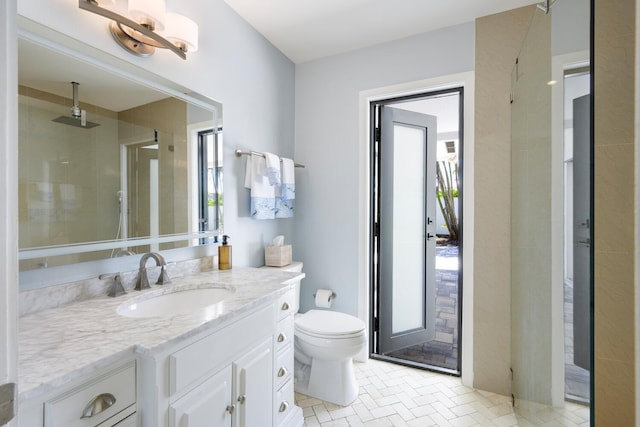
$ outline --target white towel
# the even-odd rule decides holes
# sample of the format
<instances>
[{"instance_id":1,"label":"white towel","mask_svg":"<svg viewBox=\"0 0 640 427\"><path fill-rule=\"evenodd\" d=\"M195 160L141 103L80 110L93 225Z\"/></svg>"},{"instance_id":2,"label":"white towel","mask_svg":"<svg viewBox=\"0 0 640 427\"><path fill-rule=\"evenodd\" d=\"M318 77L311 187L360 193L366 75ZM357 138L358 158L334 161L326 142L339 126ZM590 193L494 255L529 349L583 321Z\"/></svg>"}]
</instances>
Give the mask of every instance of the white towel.
<instances>
[{"instance_id":1,"label":"white towel","mask_svg":"<svg viewBox=\"0 0 640 427\"><path fill-rule=\"evenodd\" d=\"M281 184L281 178L280 159L277 155L267 152L264 153L266 164L266 174L271 185L277 186Z\"/></svg>"},{"instance_id":2,"label":"white towel","mask_svg":"<svg viewBox=\"0 0 640 427\"><path fill-rule=\"evenodd\" d=\"M294 211L295 187L295 165L292 159L282 158L281 184L276 192L276 218L289 218L293 217Z\"/></svg>"},{"instance_id":3,"label":"white towel","mask_svg":"<svg viewBox=\"0 0 640 427\"><path fill-rule=\"evenodd\" d=\"M245 178L245 187L251 189L251 217L255 219L271 219L275 218L276 205L275 198L275 187L269 184L269 180L266 171L266 160L261 156L253 153L247 160Z\"/></svg>"}]
</instances>

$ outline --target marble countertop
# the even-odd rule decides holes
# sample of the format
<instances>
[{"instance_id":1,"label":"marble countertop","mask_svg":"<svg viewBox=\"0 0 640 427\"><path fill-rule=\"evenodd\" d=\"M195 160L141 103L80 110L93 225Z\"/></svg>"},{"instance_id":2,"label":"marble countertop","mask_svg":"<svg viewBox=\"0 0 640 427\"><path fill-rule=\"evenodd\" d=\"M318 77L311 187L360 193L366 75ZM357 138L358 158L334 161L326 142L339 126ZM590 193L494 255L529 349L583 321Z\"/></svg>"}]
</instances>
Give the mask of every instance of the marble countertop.
<instances>
[{"instance_id":1,"label":"marble countertop","mask_svg":"<svg viewBox=\"0 0 640 427\"><path fill-rule=\"evenodd\" d=\"M217 329L223 323L239 317L257 307L275 300L285 293L294 279L304 277L303 273L284 272L279 270L250 268L236 268L225 271L207 271L192 275L173 279L171 284L163 286L151 285L152 289L141 291L132 290L127 294L116 298L106 297L74 303L58 308L41 311L21 317L19 321L19 372L18 385L20 402L34 399L75 379L87 375L113 363L136 354L156 353L204 331ZM235 288L234 294L213 310L201 309L188 313L165 317L137 318L124 317L116 313L119 305L132 298L142 298L153 293L168 292L177 287L182 289L204 287L213 285Z\"/></svg>"}]
</instances>

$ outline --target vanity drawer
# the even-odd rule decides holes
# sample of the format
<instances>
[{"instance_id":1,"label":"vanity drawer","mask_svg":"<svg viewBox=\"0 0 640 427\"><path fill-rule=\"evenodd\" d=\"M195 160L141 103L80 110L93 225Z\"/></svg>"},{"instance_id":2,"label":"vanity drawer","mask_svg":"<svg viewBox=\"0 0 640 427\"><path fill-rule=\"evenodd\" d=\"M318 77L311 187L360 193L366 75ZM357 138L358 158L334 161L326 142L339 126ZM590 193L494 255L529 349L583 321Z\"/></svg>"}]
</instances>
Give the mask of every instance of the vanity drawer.
<instances>
[{"instance_id":1,"label":"vanity drawer","mask_svg":"<svg viewBox=\"0 0 640 427\"><path fill-rule=\"evenodd\" d=\"M282 352L282 353L278 355L276 365L274 371L274 382L276 389L280 388L284 382L291 378L294 371L294 367L293 346L288 346L290 347Z\"/></svg>"},{"instance_id":2,"label":"vanity drawer","mask_svg":"<svg viewBox=\"0 0 640 427\"><path fill-rule=\"evenodd\" d=\"M277 306L278 314L278 319L282 319L288 315L293 314L295 306L295 302L294 300L295 294L292 289L285 294L279 298Z\"/></svg>"},{"instance_id":3,"label":"vanity drawer","mask_svg":"<svg viewBox=\"0 0 640 427\"><path fill-rule=\"evenodd\" d=\"M274 409L275 417L275 425L281 425L282 421L290 414L294 407L294 384L293 380L289 380L277 393L276 406Z\"/></svg>"},{"instance_id":4,"label":"vanity drawer","mask_svg":"<svg viewBox=\"0 0 640 427\"><path fill-rule=\"evenodd\" d=\"M294 320L292 315L278 322L276 334L274 336L275 344L274 342L274 347L277 352L288 347L291 344L293 344L294 336Z\"/></svg>"},{"instance_id":5,"label":"vanity drawer","mask_svg":"<svg viewBox=\"0 0 640 427\"><path fill-rule=\"evenodd\" d=\"M131 363L73 389L66 393L52 400L45 402L44 409L44 427L83 427L96 426L110 418L118 415L117 419L122 419L135 411L136 393L136 375L135 362ZM114 423L119 420L113 419Z\"/></svg>"}]
</instances>

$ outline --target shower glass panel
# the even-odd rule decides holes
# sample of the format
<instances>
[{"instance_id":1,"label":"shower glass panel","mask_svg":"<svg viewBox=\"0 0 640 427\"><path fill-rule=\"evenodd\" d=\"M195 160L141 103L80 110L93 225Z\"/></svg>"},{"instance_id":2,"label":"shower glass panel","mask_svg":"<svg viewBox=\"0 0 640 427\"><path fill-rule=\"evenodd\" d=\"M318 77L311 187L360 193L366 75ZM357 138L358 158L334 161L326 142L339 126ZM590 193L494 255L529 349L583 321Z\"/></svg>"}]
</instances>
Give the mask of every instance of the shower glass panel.
<instances>
[{"instance_id":1,"label":"shower glass panel","mask_svg":"<svg viewBox=\"0 0 640 427\"><path fill-rule=\"evenodd\" d=\"M589 2L578 0L555 1L548 13L538 8L532 8L531 23L512 71L511 83L511 337L512 397L518 419L535 425L549 408L570 405L565 400L574 400L565 394L570 388L568 372L574 356L565 352L566 348L572 347L574 334L578 337L580 363L590 358L590 312L584 313L581 307L590 305L588 288L580 288L579 297L587 296L586 304L575 307L579 315L573 316L573 301L569 301L573 288L570 277L577 277L575 258L576 251L571 248L576 235L574 193L576 179L589 186L589 168L585 169L587 178L577 178L570 145L577 128L575 113L569 115L564 106L585 93L568 96L566 76L571 69L579 69L589 75ZM589 148L590 104L588 97L581 99L580 135L586 136L587 153ZM584 227L591 222L582 218L579 226ZM587 211L593 201L585 200ZM591 261L587 255L586 264L588 270ZM580 402L589 404L588 397Z\"/></svg>"},{"instance_id":2,"label":"shower glass panel","mask_svg":"<svg viewBox=\"0 0 640 427\"><path fill-rule=\"evenodd\" d=\"M512 363L513 375L512 392L516 400L523 402L535 402L547 405L552 405L552 380L555 368L552 344L552 251L550 247L552 210L551 201L551 87L547 83L551 80L550 15L536 12L512 73L512 89L511 120L512 132L511 173L511 243Z\"/></svg>"}]
</instances>

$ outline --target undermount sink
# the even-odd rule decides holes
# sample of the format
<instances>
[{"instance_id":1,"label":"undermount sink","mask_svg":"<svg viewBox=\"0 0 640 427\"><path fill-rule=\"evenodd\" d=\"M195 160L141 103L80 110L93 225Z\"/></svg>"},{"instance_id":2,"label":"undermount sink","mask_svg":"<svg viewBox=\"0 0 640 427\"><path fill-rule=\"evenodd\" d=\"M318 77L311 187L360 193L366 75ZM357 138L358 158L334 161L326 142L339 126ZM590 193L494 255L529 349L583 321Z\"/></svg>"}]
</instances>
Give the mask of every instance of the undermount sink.
<instances>
[{"instance_id":1,"label":"undermount sink","mask_svg":"<svg viewBox=\"0 0 640 427\"><path fill-rule=\"evenodd\" d=\"M118 307L117 311L121 316L136 318L159 317L165 317L192 312L209 307L221 304L224 300L229 298L236 290L232 288L222 287L211 287L207 288L185 289L162 293L158 295L153 295L143 299L135 298L125 302Z\"/></svg>"}]
</instances>

